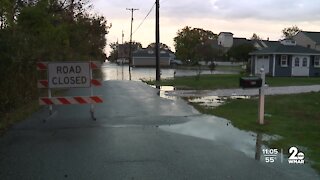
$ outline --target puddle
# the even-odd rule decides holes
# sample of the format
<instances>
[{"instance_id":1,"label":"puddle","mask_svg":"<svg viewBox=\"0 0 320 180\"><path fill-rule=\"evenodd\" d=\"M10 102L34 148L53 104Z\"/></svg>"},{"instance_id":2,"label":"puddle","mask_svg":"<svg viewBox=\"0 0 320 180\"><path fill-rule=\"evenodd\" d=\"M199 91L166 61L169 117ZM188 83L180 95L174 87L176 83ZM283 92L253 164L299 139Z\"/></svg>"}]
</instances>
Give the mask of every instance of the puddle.
<instances>
[{"instance_id":1,"label":"puddle","mask_svg":"<svg viewBox=\"0 0 320 180\"><path fill-rule=\"evenodd\" d=\"M256 133L239 130L232 125L231 122L222 118L215 117L215 116L202 115L200 116L188 117L191 121L187 122L187 123L170 126L162 126L161 129L172 132L196 137L211 140L218 144L224 145L244 153L250 157L254 158L256 150L255 145L256 147ZM279 139L279 136L274 136L262 135L262 140L266 140Z\"/></svg>"},{"instance_id":2,"label":"puddle","mask_svg":"<svg viewBox=\"0 0 320 180\"><path fill-rule=\"evenodd\" d=\"M218 96L205 96L203 97L191 97L187 99L188 101L192 103L196 103L202 106L204 106L208 108L214 108L219 106L223 104L229 99L249 99L252 97L250 96L231 96L227 97L227 96L222 97Z\"/></svg>"},{"instance_id":3,"label":"puddle","mask_svg":"<svg viewBox=\"0 0 320 180\"><path fill-rule=\"evenodd\" d=\"M271 140L277 140L282 138L279 136L273 136L240 130L234 127L229 120L228 120L214 116L204 115L199 116L187 117L190 121L186 123L168 126L160 126L160 129L170 132L205 139L212 141L217 145L219 145L227 147L243 153L247 156L251 158L259 161L267 166L293 175L299 177L305 177L302 179L316 179L320 177L308 164L298 165L292 165L288 164L288 156L284 154L281 154L281 151L286 152L289 150L285 149L278 149L279 153L275 157L275 163L268 163L264 160L266 156L262 153L267 149L271 149L262 143Z\"/></svg>"},{"instance_id":4,"label":"puddle","mask_svg":"<svg viewBox=\"0 0 320 180\"><path fill-rule=\"evenodd\" d=\"M210 96L194 97L190 97L186 100L192 103L196 103L203 106L210 108L214 108L223 104L229 99L249 99L252 97L250 96L241 96L234 95L230 96L222 96L224 97L218 96ZM159 96L166 99L173 100L177 100L178 96L174 96L171 92L175 91L175 87L171 86L160 86L160 91ZM156 88L156 86L152 85L150 85L151 87Z\"/></svg>"},{"instance_id":5,"label":"puddle","mask_svg":"<svg viewBox=\"0 0 320 180\"><path fill-rule=\"evenodd\" d=\"M223 104L228 99L225 97L211 96L208 96L204 97L192 97L187 99L188 101L192 103L196 103L202 106L209 107L209 108L213 108Z\"/></svg>"},{"instance_id":6,"label":"puddle","mask_svg":"<svg viewBox=\"0 0 320 180\"><path fill-rule=\"evenodd\" d=\"M159 96L166 99L173 100L177 100L177 97L175 96L170 96L168 93L168 92L176 90L175 89L175 87L171 86L160 86L160 91ZM151 87L156 88L156 86L152 85L150 85Z\"/></svg>"}]
</instances>

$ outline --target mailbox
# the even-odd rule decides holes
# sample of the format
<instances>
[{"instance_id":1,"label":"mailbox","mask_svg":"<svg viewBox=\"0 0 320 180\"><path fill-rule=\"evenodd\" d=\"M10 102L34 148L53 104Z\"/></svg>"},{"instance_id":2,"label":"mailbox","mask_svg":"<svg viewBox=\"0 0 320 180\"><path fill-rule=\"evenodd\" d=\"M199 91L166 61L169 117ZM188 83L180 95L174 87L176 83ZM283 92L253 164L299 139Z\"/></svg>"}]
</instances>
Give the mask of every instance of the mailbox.
<instances>
[{"instance_id":1,"label":"mailbox","mask_svg":"<svg viewBox=\"0 0 320 180\"><path fill-rule=\"evenodd\" d=\"M241 77L240 80L240 87L245 88L243 89L248 88L260 88L262 85L262 78L258 77Z\"/></svg>"}]
</instances>

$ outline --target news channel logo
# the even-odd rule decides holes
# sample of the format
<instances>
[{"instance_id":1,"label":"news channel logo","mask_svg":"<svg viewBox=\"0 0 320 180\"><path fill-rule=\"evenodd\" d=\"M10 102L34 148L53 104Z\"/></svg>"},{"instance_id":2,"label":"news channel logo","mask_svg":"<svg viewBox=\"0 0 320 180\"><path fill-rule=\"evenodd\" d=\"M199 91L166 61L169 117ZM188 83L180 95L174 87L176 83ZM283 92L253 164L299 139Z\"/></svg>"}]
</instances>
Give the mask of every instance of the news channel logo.
<instances>
[{"instance_id":1,"label":"news channel logo","mask_svg":"<svg viewBox=\"0 0 320 180\"><path fill-rule=\"evenodd\" d=\"M262 149L263 157L265 163L274 163L278 161L280 161L282 164L284 161L283 149L269 148L271 149ZM288 153L289 155L288 160L287 160L289 164L304 164L305 162L305 157L304 153L297 148L298 147L293 146L288 149Z\"/></svg>"},{"instance_id":2,"label":"news channel logo","mask_svg":"<svg viewBox=\"0 0 320 180\"><path fill-rule=\"evenodd\" d=\"M305 157L303 152L299 151L297 147L292 147L290 148L289 149L289 153L290 155L288 159L288 163L291 164L304 164L304 159Z\"/></svg>"}]
</instances>

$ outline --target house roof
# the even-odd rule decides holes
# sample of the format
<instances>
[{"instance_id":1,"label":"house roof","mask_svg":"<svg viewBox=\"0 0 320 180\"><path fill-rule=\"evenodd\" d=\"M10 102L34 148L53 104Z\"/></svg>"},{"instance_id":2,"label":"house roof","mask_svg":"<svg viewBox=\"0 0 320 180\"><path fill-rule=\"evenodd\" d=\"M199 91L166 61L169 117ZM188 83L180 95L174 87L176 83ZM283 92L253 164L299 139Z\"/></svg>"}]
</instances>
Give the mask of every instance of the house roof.
<instances>
[{"instance_id":1,"label":"house roof","mask_svg":"<svg viewBox=\"0 0 320 180\"><path fill-rule=\"evenodd\" d=\"M262 40L263 44L264 43L269 47L273 47L278 45L281 43L278 41L274 41Z\"/></svg>"},{"instance_id":2,"label":"house roof","mask_svg":"<svg viewBox=\"0 0 320 180\"><path fill-rule=\"evenodd\" d=\"M233 33L229 32L221 32L217 35L219 36L220 34L224 34L233 35Z\"/></svg>"},{"instance_id":3,"label":"house roof","mask_svg":"<svg viewBox=\"0 0 320 180\"><path fill-rule=\"evenodd\" d=\"M146 48L142 48L144 49L140 49L133 52L133 57L155 57L155 53L154 49ZM169 50L166 50L160 49L160 54L159 52L160 57L168 57L168 58L170 57Z\"/></svg>"},{"instance_id":4,"label":"house roof","mask_svg":"<svg viewBox=\"0 0 320 180\"><path fill-rule=\"evenodd\" d=\"M239 38L235 37L233 40L233 46L236 46L244 44L250 44L254 45L255 43L259 44L260 47L265 48L272 47L277 45L281 42L277 41L261 40L252 40L244 38Z\"/></svg>"},{"instance_id":5,"label":"house roof","mask_svg":"<svg viewBox=\"0 0 320 180\"><path fill-rule=\"evenodd\" d=\"M240 38L234 37L233 40L233 46L237 46L245 44L252 44L252 41L245 38Z\"/></svg>"},{"instance_id":6,"label":"house roof","mask_svg":"<svg viewBox=\"0 0 320 180\"><path fill-rule=\"evenodd\" d=\"M271 47L276 46L281 43L278 41L261 40L252 40L252 44L256 44L255 43L259 45L261 48L261 49Z\"/></svg>"},{"instance_id":7,"label":"house roof","mask_svg":"<svg viewBox=\"0 0 320 180\"><path fill-rule=\"evenodd\" d=\"M320 51L317 51L312 49L297 45L293 46L289 46L278 43L279 44L274 44L273 46L249 53L251 55L268 54L299 54L316 55L320 55Z\"/></svg>"},{"instance_id":8,"label":"house roof","mask_svg":"<svg viewBox=\"0 0 320 180\"><path fill-rule=\"evenodd\" d=\"M316 32L306 31L300 31L303 33L312 40L316 42L316 44L320 44L320 32Z\"/></svg>"}]
</instances>

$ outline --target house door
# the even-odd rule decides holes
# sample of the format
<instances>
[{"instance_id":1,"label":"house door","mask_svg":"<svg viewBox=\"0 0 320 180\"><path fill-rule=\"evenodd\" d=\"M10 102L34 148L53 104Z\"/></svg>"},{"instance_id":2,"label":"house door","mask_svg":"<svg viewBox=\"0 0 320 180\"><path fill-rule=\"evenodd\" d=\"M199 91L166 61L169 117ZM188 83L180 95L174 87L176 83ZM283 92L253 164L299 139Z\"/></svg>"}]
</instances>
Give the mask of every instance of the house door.
<instances>
[{"instance_id":1,"label":"house door","mask_svg":"<svg viewBox=\"0 0 320 180\"><path fill-rule=\"evenodd\" d=\"M292 76L309 76L310 57L306 56L293 56L292 61L293 59L292 68Z\"/></svg>"},{"instance_id":2,"label":"house door","mask_svg":"<svg viewBox=\"0 0 320 180\"><path fill-rule=\"evenodd\" d=\"M263 68L264 68L265 73L268 74L269 72L269 59L266 58L264 59L261 58L260 60L260 58L256 60L255 70L255 74L260 74L260 69Z\"/></svg>"}]
</instances>

